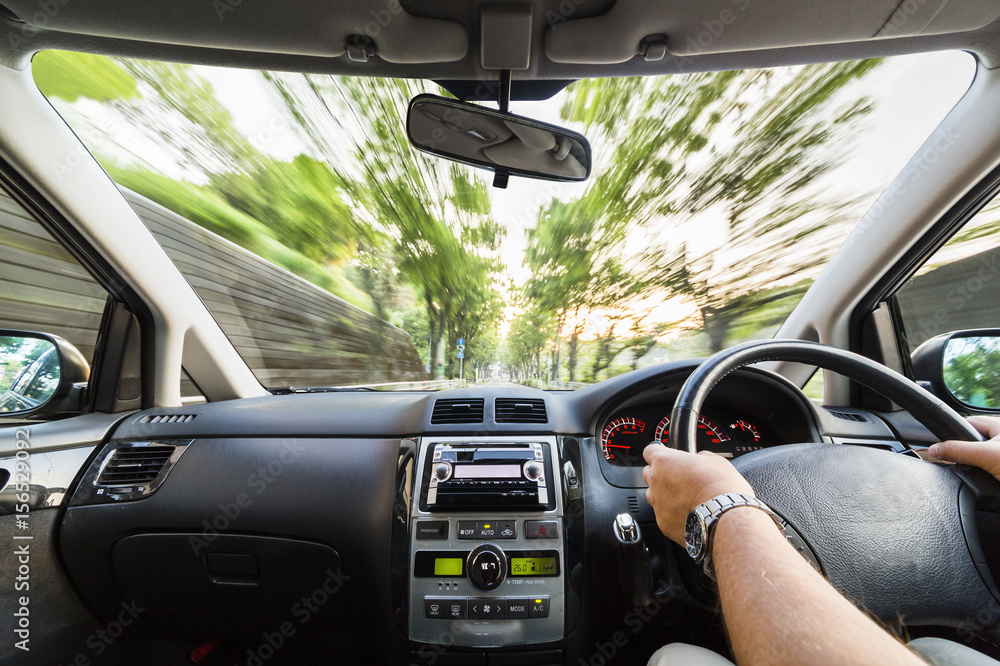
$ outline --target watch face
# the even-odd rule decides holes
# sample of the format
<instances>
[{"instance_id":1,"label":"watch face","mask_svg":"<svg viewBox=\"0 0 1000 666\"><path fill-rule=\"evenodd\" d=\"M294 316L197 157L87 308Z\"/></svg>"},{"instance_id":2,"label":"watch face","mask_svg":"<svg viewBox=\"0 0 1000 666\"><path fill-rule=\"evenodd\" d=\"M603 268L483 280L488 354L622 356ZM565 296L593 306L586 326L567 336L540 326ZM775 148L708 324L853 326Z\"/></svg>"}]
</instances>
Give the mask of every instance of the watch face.
<instances>
[{"instance_id":1,"label":"watch face","mask_svg":"<svg viewBox=\"0 0 1000 666\"><path fill-rule=\"evenodd\" d=\"M701 519L693 510L687 517L685 527L685 544L687 552L692 559L699 561L704 553L705 545L705 533L703 523Z\"/></svg>"}]
</instances>

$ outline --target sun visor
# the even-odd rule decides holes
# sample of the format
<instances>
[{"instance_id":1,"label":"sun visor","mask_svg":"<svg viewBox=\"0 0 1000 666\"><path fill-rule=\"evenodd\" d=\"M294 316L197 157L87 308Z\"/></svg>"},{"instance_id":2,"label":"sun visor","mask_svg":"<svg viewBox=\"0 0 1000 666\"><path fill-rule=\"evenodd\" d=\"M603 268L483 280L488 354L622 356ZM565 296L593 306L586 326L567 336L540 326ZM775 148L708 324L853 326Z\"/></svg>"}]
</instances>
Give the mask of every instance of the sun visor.
<instances>
[{"instance_id":1,"label":"sun visor","mask_svg":"<svg viewBox=\"0 0 1000 666\"><path fill-rule=\"evenodd\" d=\"M38 29L164 44L278 54L337 57L349 52L353 60L364 60L373 53L391 63L407 64L459 61L468 53L469 37L465 27L453 21L417 17L407 13L398 0L374 3L369 0L339 0L333 3L313 0L291 3L256 0L172 0L168 2L143 2L135 0L111 0L100 3L59 0L43 3L33 0L2 0L2 4L28 24Z\"/></svg>"},{"instance_id":2,"label":"sun visor","mask_svg":"<svg viewBox=\"0 0 1000 666\"><path fill-rule=\"evenodd\" d=\"M605 14L588 18L574 18L572 11L560 16L546 32L545 53L552 62L571 64L610 64L626 62L637 56L657 61L670 54L684 56L863 41L867 39L967 31L982 28L1000 17L1000 0L849 0L838 2L823 0L729 0L666 2L659 0L618 0Z\"/></svg>"}]
</instances>

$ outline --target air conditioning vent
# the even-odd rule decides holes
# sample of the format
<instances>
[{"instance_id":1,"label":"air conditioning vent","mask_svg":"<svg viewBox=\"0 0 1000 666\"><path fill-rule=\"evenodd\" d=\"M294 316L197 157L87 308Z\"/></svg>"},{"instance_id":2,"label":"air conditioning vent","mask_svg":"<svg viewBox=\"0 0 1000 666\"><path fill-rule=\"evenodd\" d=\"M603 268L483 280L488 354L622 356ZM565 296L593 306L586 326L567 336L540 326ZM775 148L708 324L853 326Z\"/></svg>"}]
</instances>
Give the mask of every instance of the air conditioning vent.
<instances>
[{"instance_id":1,"label":"air conditioning vent","mask_svg":"<svg viewBox=\"0 0 1000 666\"><path fill-rule=\"evenodd\" d=\"M151 415L145 416L140 419L140 423L177 423L193 421L197 415L191 414L162 414L160 415Z\"/></svg>"},{"instance_id":2,"label":"air conditioning vent","mask_svg":"<svg viewBox=\"0 0 1000 666\"><path fill-rule=\"evenodd\" d=\"M520 399L498 398L495 403L495 415L497 423L527 423L534 424L547 423L547 415L544 400L540 399Z\"/></svg>"},{"instance_id":3,"label":"air conditioning vent","mask_svg":"<svg viewBox=\"0 0 1000 666\"><path fill-rule=\"evenodd\" d=\"M97 485L106 486L130 486L148 484L156 479L175 451L176 447L169 445L158 445L144 446L140 445L118 448L113 452L103 469L97 481Z\"/></svg>"},{"instance_id":4,"label":"air conditioning vent","mask_svg":"<svg viewBox=\"0 0 1000 666\"><path fill-rule=\"evenodd\" d=\"M430 424L461 424L482 423L484 412L484 398L475 399L439 399L435 401Z\"/></svg>"},{"instance_id":5,"label":"air conditioning vent","mask_svg":"<svg viewBox=\"0 0 1000 666\"><path fill-rule=\"evenodd\" d=\"M831 415L839 419L857 422L868 422L868 419L864 416L860 414L850 413L828 410Z\"/></svg>"}]
</instances>

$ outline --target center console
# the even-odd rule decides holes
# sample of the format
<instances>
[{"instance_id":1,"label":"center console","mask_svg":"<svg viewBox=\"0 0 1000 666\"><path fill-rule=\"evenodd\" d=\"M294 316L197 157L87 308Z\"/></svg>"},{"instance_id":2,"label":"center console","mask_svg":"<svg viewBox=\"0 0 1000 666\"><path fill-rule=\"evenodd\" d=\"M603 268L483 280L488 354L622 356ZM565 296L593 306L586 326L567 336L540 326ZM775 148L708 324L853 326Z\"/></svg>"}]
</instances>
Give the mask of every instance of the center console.
<instances>
[{"instance_id":1,"label":"center console","mask_svg":"<svg viewBox=\"0 0 1000 666\"><path fill-rule=\"evenodd\" d=\"M409 547L408 628L411 642L478 647L500 647L557 641L564 638L566 575L564 507L558 448L554 437L471 438L432 437L423 439L418 446L410 524Z\"/></svg>"}]
</instances>

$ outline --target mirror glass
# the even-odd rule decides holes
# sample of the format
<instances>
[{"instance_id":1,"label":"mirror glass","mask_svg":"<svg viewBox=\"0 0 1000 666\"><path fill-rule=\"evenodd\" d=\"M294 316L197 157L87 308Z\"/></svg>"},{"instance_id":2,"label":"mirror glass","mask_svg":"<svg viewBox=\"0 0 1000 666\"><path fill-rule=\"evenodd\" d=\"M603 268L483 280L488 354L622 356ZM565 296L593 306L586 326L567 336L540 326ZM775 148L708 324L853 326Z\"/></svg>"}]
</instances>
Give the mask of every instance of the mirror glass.
<instances>
[{"instance_id":1,"label":"mirror glass","mask_svg":"<svg viewBox=\"0 0 1000 666\"><path fill-rule=\"evenodd\" d=\"M42 405L52 397L60 383L60 362L57 347L50 341L42 338L9 336L0 336L0 412L8 413L29 411Z\"/></svg>"},{"instance_id":2,"label":"mirror glass","mask_svg":"<svg viewBox=\"0 0 1000 666\"><path fill-rule=\"evenodd\" d=\"M580 134L557 126L463 102L433 95L420 95L411 101L407 121L407 131L410 141L417 149L445 158L488 169L526 177L562 181L585 181L589 176L591 165L590 143Z\"/></svg>"},{"instance_id":3,"label":"mirror glass","mask_svg":"<svg viewBox=\"0 0 1000 666\"><path fill-rule=\"evenodd\" d=\"M991 409L1000 409L1000 337L988 336L972 336L968 337L954 337L949 340L944 351L943 366L944 383L955 398L972 407Z\"/></svg>"}]
</instances>

